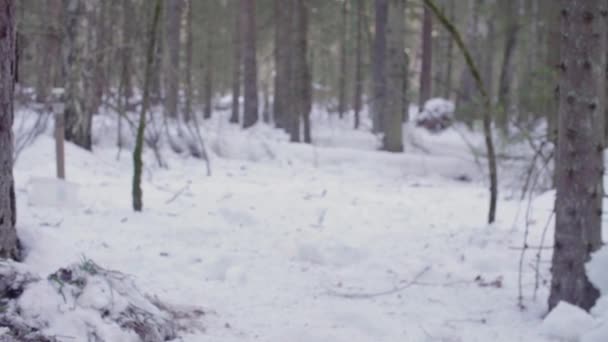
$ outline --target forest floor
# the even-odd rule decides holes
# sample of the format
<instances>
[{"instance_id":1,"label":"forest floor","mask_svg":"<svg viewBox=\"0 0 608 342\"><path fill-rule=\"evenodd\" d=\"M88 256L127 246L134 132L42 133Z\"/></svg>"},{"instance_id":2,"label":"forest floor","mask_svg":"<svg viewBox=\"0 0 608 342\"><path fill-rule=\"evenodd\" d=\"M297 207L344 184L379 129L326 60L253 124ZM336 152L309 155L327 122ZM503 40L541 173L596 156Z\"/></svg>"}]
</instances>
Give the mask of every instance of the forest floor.
<instances>
[{"instance_id":1,"label":"forest floor","mask_svg":"<svg viewBox=\"0 0 608 342\"><path fill-rule=\"evenodd\" d=\"M18 200L18 231L28 252L25 264L43 275L86 257L103 266L132 275L140 289L175 305L202 307L207 313L202 320L206 329L184 337L184 341L352 342L437 341L547 341L540 328L546 306L549 252L542 255L538 296L532 299L535 284L534 251L527 253L522 279L525 310L518 308L518 272L528 204L515 198L512 190L502 188L496 224L486 225L488 189L466 146L455 133L432 135L419 133L418 148L409 147L404 155L376 152L362 133L352 139L363 143L340 142L340 133L320 131L315 146L274 141L260 145L265 152L248 152L259 138L242 132L239 141L213 156L213 176L205 176L204 164L198 159L165 153L169 169L157 168L149 153L144 181L144 212L135 214L131 209L131 156L125 151L117 161L117 149L110 144L98 144L93 154L67 144L67 193L62 203L54 198L54 144L48 133L41 136L19 156L15 171ZM527 219L531 232L530 243L536 245L552 209L552 193L547 193L534 200Z\"/></svg>"}]
</instances>

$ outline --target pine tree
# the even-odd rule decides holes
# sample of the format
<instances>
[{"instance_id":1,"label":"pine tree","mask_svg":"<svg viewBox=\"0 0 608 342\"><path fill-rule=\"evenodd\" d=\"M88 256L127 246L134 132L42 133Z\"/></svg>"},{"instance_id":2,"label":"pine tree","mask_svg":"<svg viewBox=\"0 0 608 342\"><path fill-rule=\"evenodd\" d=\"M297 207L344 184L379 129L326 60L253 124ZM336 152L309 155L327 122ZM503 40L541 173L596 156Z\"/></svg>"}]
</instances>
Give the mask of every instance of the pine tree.
<instances>
[{"instance_id":1,"label":"pine tree","mask_svg":"<svg viewBox=\"0 0 608 342\"><path fill-rule=\"evenodd\" d=\"M19 259L20 255L18 239L15 227L16 221L16 206L13 173L13 136L12 132L14 93L16 54L15 8L13 0L0 0L0 166L0 212L0 258L8 258Z\"/></svg>"},{"instance_id":2,"label":"pine tree","mask_svg":"<svg viewBox=\"0 0 608 342\"><path fill-rule=\"evenodd\" d=\"M559 102L558 163L556 171L556 181L557 191L555 205L556 215L555 236L551 271L552 277L549 307L553 308L562 300L587 310L592 307L599 296L599 292L588 280L585 271L585 264L590 258L590 253L598 249L602 243L601 230L602 222L604 126L606 53L606 2L602 0L586 0L582 1L562 0L560 4L561 10L561 35L559 87L560 91Z\"/></svg>"}]
</instances>

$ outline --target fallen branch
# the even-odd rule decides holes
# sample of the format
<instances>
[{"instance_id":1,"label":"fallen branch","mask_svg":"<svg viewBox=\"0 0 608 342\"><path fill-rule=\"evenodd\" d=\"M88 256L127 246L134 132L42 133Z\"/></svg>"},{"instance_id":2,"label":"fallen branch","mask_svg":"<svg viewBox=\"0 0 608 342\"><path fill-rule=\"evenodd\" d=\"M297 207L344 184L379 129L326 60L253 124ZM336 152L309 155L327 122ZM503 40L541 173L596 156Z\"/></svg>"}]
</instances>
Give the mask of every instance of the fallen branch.
<instances>
[{"instance_id":1,"label":"fallen branch","mask_svg":"<svg viewBox=\"0 0 608 342\"><path fill-rule=\"evenodd\" d=\"M328 294L334 296L351 299L365 299L388 295L394 294L402 291L416 284L419 279L431 269L431 266L427 266L424 268L413 277L413 279L400 286L395 287L391 289L386 290L377 292L361 293L346 293L333 290L332 289L328 290Z\"/></svg>"},{"instance_id":2,"label":"fallen branch","mask_svg":"<svg viewBox=\"0 0 608 342\"><path fill-rule=\"evenodd\" d=\"M166 201L165 200L165 204L169 204L176 200L177 198L189 188L190 184L191 183L188 183L174 194L171 198Z\"/></svg>"}]
</instances>

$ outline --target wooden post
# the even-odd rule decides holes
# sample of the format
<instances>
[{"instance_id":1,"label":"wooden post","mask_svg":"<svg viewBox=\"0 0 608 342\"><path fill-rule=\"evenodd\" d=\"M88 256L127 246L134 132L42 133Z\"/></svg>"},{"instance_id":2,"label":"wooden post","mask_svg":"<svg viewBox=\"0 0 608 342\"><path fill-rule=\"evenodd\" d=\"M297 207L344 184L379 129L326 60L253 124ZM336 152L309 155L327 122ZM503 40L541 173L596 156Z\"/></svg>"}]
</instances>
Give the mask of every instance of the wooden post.
<instances>
[{"instance_id":1,"label":"wooden post","mask_svg":"<svg viewBox=\"0 0 608 342\"><path fill-rule=\"evenodd\" d=\"M60 179L65 179L65 156L64 147L65 133L64 110L64 104L61 102L56 102L53 106L55 126L55 133L54 131L55 138L56 160L57 177Z\"/></svg>"}]
</instances>

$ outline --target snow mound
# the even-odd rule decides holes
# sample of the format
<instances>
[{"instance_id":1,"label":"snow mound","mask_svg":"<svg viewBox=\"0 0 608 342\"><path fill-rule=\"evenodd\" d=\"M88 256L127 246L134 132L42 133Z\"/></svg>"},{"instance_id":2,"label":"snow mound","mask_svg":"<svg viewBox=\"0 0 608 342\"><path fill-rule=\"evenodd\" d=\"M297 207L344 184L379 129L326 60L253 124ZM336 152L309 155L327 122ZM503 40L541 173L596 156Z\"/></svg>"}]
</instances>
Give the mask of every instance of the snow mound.
<instances>
[{"instance_id":1,"label":"snow mound","mask_svg":"<svg viewBox=\"0 0 608 342\"><path fill-rule=\"evenodd\" d=\"M56 341L60 336L79 341L95 341L104 342L119 341L132 342L143 341L150 342L175 340L179 337L179 333L191 329L202 329L197 321L204 314L202 310L179 311L161 303L157 298L142 294L129 277L121 272L106 270L89 260L60 269L45 279L41 279L24 270L20 265L13 263L0 263L0 291L3 295L3 309L0 318L0 323L8 328L0 337L0 341Z\"/></svg>"},{"instance_id":2,"label":"snow mound","mask_svg":"<svg viewBox=\"0 0 608 342\"><path fill-rule=\"evenodd\" d=\"M606 271L606 267L608 264L608 248L602 248L593 254L591 262L587 263L586 268L587 274L589 279L600 292L604 295L608 294L608 274Z\"/></svg>"},{"instance_id":3,"label":"snow mound","mask_svg":"<svg viewBox=\"0 0 608 342\"><path fill-rule=\"evenodd\" d=\"M443 130L451 125L455 108L453 102L440 98L434 98L428 100L425 104L422 111L416 115L415 120L417 125L423 127L432 132L438 132Z\"/></svg>"},{"instance_id":4,"label":"snow mound","mask_svg":"<svg viewBox=\"0 0 608 342\"><path fill-rule=\"evenodd\" d=\"M594 326L594 318L588 314L583 310L578 307L565 302L560 302L545 319L541 326L541 332L547 336L563 342L576 342L580 341L582 336Z\"/></svg>"}]
</instances>

